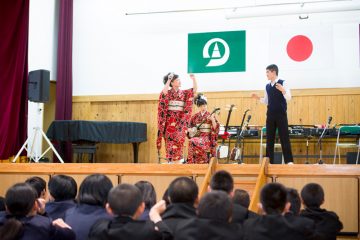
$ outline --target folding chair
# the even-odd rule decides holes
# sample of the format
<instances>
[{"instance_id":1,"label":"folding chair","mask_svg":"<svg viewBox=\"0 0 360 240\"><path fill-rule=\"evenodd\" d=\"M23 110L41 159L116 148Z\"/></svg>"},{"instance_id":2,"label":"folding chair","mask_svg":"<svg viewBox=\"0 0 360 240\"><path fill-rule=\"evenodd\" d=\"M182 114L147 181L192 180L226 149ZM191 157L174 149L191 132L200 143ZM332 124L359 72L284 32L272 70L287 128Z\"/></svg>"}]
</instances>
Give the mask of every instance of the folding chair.
<instances>
[{"instance_id":1,"label":"folding chair","mask_svg":"<svg viewBox=\"0 0 360 240\"><path fill-rule=\"evenodd\" d=\"M340 148L357 148L357 153L356 164L358 164L360 148L360 137L359 139L360 131L360 126L341 126L338 131L337 139L336 141L334 159L333 164L335 164L336 160L336 156L338 152L338 162L340 165ZM340 136L342 135L358 135L357 140L354 142L340 142Z\"/></svg>"},{"instance_id":2,"label":"folding chair","mask_svg":"<svg viewBox=\"0 0 360 240\"><path fill-rule=\"evenodd\" d=\"M261 130L260 148L260 153L259 164L261 164L263 156L263 151L264 147L266 150L266 143L267 142L263 143L264 136L266 133L266 127L264 126ZM281 149L281 144L279 143L275 143L274 146L274 150L277 149ZM282 164L284 164L284 158L282 154ZM276 130L276 136L278 135L278 130ZM276 138L275 136L275 141L276 139Z\"/></svg>"}]
</instances>

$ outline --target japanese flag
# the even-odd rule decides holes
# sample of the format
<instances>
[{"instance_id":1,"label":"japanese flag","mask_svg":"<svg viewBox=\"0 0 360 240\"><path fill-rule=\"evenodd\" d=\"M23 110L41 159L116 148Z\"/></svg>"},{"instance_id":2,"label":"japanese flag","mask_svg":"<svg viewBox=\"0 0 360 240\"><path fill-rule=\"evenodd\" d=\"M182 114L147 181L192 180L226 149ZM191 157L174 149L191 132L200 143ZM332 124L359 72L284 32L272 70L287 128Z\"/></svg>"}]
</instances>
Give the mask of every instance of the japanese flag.
<instances>
[{"instance_id":1,"label":"japanese flag","mask_svg":"<svg viewBox=\"0 0 360 240\"><path fill-rule=\"evenodd\" d=\"M269 62L277 64L282 69L294 69L298 70L305 69L315 69L328 68L333 66L333 40L332 27L328 25L320 25L318 26L312 26L300 27L296 26L273 29L270 34L269 53Z\"/></svg>"}]
</instances>

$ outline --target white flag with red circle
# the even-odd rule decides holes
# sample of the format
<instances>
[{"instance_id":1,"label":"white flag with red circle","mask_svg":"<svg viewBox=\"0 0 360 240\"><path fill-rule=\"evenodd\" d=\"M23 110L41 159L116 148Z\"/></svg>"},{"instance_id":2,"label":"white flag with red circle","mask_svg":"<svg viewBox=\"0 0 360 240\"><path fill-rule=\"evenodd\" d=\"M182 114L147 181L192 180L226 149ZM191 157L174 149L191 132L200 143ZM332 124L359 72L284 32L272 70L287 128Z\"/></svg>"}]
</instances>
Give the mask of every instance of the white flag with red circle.
<instances>
[{"instance_id":1,"label":"white flag with red circle","mask_svg":"<svg viewBox=\"0 0 360 240\"><path fill-rule=\"evenodd\" d=\"M320 25L318 26L314 26L300 27L296 26L275 28L271 30L270 34L269 55L269 63L273 63L278 65L280 69L292 69L296 70L307 69L313 69L328 68L333 65L333 38L332 27L328 25Z\"/></svg>"}]
</instances>

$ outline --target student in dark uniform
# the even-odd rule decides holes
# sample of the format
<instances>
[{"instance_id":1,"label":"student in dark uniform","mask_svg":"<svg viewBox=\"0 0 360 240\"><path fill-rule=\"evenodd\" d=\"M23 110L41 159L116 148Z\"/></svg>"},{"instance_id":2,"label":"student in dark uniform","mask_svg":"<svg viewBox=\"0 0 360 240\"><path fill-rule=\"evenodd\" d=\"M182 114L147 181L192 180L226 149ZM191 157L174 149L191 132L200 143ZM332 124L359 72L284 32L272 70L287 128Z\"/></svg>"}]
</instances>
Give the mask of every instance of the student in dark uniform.
<instances>
[{"instance_id":1,"label":"student in dark uniform","mask_svg":"<svg viewBox=\"0 0 360 240\"><path fill-rule=\"evenodd\" d=\"M168 194L170 203L167 207L165 211L162 215L162 219L171 230L174 231L178 224L183 221L187 219L194 218L196 217L196 210L194 206L198 199L198 187L196 183L191 179L187 177L179 177L171 182L168 188Z\"/></svg>"},{"instance_id":2,"label":"student in dark uniform","mask_svg":"<svg viewBox=\"0 0 360 240\"><path fill-rule=\"evenodd\" d=\"M266 69L266 74L269 81L271 82L266 85L266 88L264 94L264 98L260 98L256 93L252 93L252 97L267 105L266 133L266 156L270 158L270 163L274 163L274 147L275 141L276 131L278 128L278 132L281 144L284 159L286 163L293 163L293 159L290 142L288 130L287 107L287 101L291 100L291 95L290 90L287 86L286 82L278 78L278 73L279 71L277 65L271 63Z\"/></svg>"},{"instance_id":3,"label":"student in dark uniform","mask_svg":"<svg viewBox=\"0 0 360 240\"><path fill-rule=\"evenodd\" d=\"M150 211L150 219L153 221L147 221L137 220L144 211L145 207L140 190L135 186L128 184L120 184L111 190L108 197L108 202L106 206L107 212L115 217L111 220L100 220L93 225L90 231L89 238L91 240L109 240L107 239L116 240L143 240L172 239L172 234L168 227L161 221L160 212L165 209L165 202L162 201L155 205Z\"/></svg>"},{"instance_id":4,"label":"student in dark uniform","mask_svg":"<svg viewBox=\"0 0 360 240\"><path fill-rule=\"evenodd\" d=\"M290 202L290 206L288 210L284 215L287 221L296 229L305 233L306 236L310 239L316 239L315 236L315 222L311 219L300 216L299 217L301 206L301 200L299 194L297 190L292 188L287 188L287 200L289 204Z\"/></svg>"},{"instance_id":5,"label":"student in dark uniform","mask_svg":"<svg viewBox=\"0 0 360 240\"><path fill-rule=\"evenodd\" d=\"M46 182L43 178L35 176L33 177L28 178L25 182L26 183L33 187L36 191L37 195L37 198L47 199Z\"/></svg>"},{"instance_id":6,"label":"student in dark uniform","mask_svg":"<svg viewBox=\"0 0 360 240\"><path fill-rule=\"evenodd\" d=\"M145 203L145 209L143 213L139 218L139 220L149 220L149 214L150 210L156 203L156 193L154 187L150 182L146 181L137 181L139 182L135 183L135 186L138 187L142 195L144 203Z\"/></svg>"},{"instance_id":7,"label":"student in dark uniform","mask_svg":"<svg viewBox=\"0 0 360 240\"><path fill-rule=\"evenodd\" d=\"M309 183L302 188L301 195L302 201L304 205L305 209L300 212L300 216L312 219L315 222L317 239L325 240L335 240L337 233L339 233L343 227L343 225L338 216L335 212L325 210L319 207L324 203L324 193L323 189L319 184L313 183Z\"/></svg>"},{"instance_id":8,"label":"student in dark uniform","mask_svg":"<svg viewBox=\"0 0 360 240\"><path fill-rule=\"evenodd\" d=\"M70 225L76 234L76 240L83 240L88 239L89 231L91 227L97 220L102 219L108 219L113 218L105 211L105 205L107 201L107 197L109 192L113 185L109 178L102 174L94 174L89 176L84 179L80 186L78 199L78 203L76 207L68 209L65 214L65 222Z\"/></svg>"},{"instance_id":9,"label":"student in dark uniform","mask_svg":"<svg viewBox=\"0 0 360 240\"><path fill-rule=\"evenodd\" d=\"M223 191L213 191L204 195L204 196L200 201L198 208L198 218L194 218L186 221L179 224L174 234L174 239L179 240L216 240L220 239L233 240L241 240L243 232L241 224L231 222L233 204L228 194Z\"/></svg>"},{"instance_id":10,"label":"student in dark uniform","mask_svg":"<svg viewBox=\"0 0 360 240\"><path fill-rule=\"evenodd\" d=\"M292 188L287 188L287 200L290 204L289 212L287 213L291 213L293 215L297 216L300 214L301 204L301 200L299 194L297 190Z\"/></svg>"},{"instance_id":11,"label":"student in dark uniform","mask_svg":"<svg viewBox=\"0 0 360 240\"><path fill-rule=\"evenodd\" d=\"M45 210L48 216L53 219L61 218L64 219L66 210L70 208L75 207L75 200L77 193L77 184L75 180L71 177L66 175L56 175L51 177L48 184L49 193L49 197L50 201L46 203Z\"/></svg>"},{"instance_id":12,"label":"student in dark uniform","mask_svg":"<svg viewBox=\"0 0 360 240\"><path fill-rule=\"evenodd\" d=\"M43 178L36 176L26 179L28 180L24 181L32 187L33 187L37 194L38 209L37 212L38 214L43 216L47 216L47 215L45 211L45 206L46 202L48 199L46 188L46 182Z\"/></svg>"},{"instance_id":13,"label":"student in dark uniform","mask_svg":"<svg viewBox=\"0 0 360 240\"><path fill-rule=\"evenodd\" d=\"M237 189L234 191L233 202L234 204L238 204L246 208L248 208L250 204L250 196L248 192L242 189Z\"/></svg>"},{"instance_id":14,"label":"student in dark uniform","mask_svg":"<svg viewBox=\"0 0 360 240\"><path fill-rule=\"evenodd\" d=\"M66 224L60 219L53 221L50 218L42 216L36 214L38 206L37 205L37 194L31 186L25 183L18 183L8 189L5 199L5 203L7 208L7 212L2 212L0 215L0 239L5 240L5 239L36 240L51 240L64 239L71 240L75 239L75 235L68 225Z\"/></svg>"},{"instance_id":15,"label":"student in dark uniform","mask_svg":"<svg viewBox=\"0 0 360 240\"><path fill-rule=\"evenodd\" d=\"M226 171L222 170L217 172L212 176L212 177L210 181L210 189L211 191L216 190L224 191L225 192L232 198L233 196L234 182L232 177L230 173ZM233 209L232 222L241 223L243 223L246 219L255 217L259 216L257 214L240 205L241 204L234 204Z\"/></svg>"},{"instance_id":16,"label":"student in dark uniform","mask_svg":"<svg viewBox=\"0 0 360 240\"><path fill-rule=\"evenodd\" d=\"M308 233L302 231L289 222L284 215L290 207L290 203L287 202L287 193L286 188L282 185L278 183L269 183L262 188L260 195L260 207L265 214L257 218L252 218L245 221L243 226L244 230L244 240L272 240L285 239L298 240L311 239L312 235L307 235Z\"/></svg>"}]
</instances>

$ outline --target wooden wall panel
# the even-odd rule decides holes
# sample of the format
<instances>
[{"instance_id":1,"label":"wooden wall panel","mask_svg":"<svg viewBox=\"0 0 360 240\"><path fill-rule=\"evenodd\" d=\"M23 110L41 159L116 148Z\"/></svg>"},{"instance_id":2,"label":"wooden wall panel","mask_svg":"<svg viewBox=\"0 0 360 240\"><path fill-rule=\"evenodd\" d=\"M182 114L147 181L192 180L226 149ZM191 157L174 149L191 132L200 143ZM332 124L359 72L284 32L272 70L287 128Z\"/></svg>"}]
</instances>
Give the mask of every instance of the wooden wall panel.
<instances>
[{"instance_id":1,"label":"wooden wall panel","mask_svg":"<svg viewBox=\"0 0 360 240\"><path fill-rule=\"evenodd\" d=\"M171 182L179 176L148 176L136 175L132 175L128 174L130 175L122 175L120 179L121 183L125 183L134 184L139 181L148 181L152 183L155 189L158 201L161 200L164 193L168 187Z\"/></svg>"},{"instance_id":2,"label":"wooden wall panel","mask_svg":"<svg viewBox=\"0 0 360 240\"><path fill-rule=\"evenodd\" d=\"M140 144L139 158L139 162L144 163L154 163L158 161L157 152L155 145L157 130L157 112L158 94L137 94L133 95L99 96L73 96L73 120L80 120L123 121L135 121L147 123L148 142ZM296 89L292 90L293 99L288 103L288 114L289 124L325 124L329 116L333 117L332 125L343 123L360 123L360 88L350 88L346 89ZM250 98L251 91L243 91L239 92L212 92L206 93L209 103L208 109L211 110L215 107L221 107L221 112L217 117L222 124L226 124L227 113L226 106L232 104L236 104L237 108L234 112L230 121L230 125L239 125L242 119L243 113L246 109L251 109L252 120L250 124L264 126L266 118L266 106ZM98 149L96 158L98 162L132 162L133 156L131 144L124 145L118 144L98 144ZM245 145L245 155L259 155L259 141L254 143ZM330 155L334 154L334 139L324 141L323 148L323 155ZM305 141L292 143L294 154L305 154L306 150ZM318 154L318 146L314 142L309 145L309 155ZM253 158L247 159L249 163L258 163L258 158ZM303 163L306 159L295 159L295 162ZM318 160L314 158L309 161L314 164ZM330 163L333 162L329 157L325 162ZM164 156L164 148L162 148L161 156ZM257 91L261 96L264 91Z\"/></svg>"},{"instance_id":3,"label":"wooden wall panel","mask_svg":"<svg viewBox=\"0 0 360 240\"><path fill-rule=\"evenodd\" d=\"M0 191L0 196L1 196L5 197L6 191L12 186L17 183L21 183L26 181L28 178L36 176L42 178L47 182L49 181L50 175L44 174L31 174L23 172L25 173L23 174L8 174L4 173L0 174L0 180L1 184Z\"/></svg>"}]
</instances>

